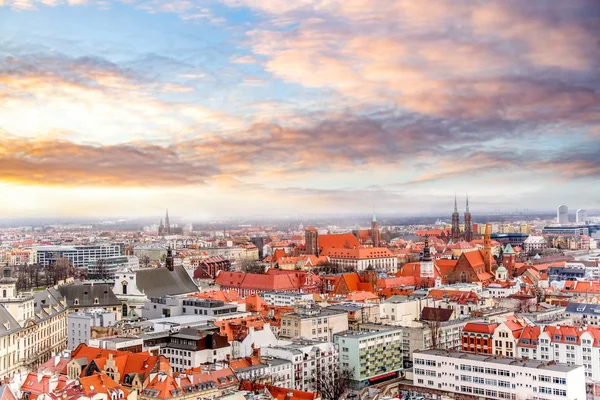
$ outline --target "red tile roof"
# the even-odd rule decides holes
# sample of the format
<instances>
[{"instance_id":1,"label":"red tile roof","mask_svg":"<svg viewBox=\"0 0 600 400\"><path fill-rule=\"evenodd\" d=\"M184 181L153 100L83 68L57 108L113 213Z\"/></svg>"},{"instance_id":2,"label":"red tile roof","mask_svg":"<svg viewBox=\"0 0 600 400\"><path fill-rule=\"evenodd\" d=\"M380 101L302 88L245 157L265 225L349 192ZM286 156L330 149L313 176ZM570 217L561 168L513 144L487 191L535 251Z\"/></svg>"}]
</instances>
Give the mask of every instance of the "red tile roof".
<instances>
[{"instance_id":1,"label":"red tile roof","mask_svg":"<svg viewBox=\"0 0 600 400\"><path fill-rule=\"evenodd\" d=\"M497 323L486 323L480 322L476 323L475 322L471 323L467 323L463 329L463 333L478 333L493 334L495 330L498 325Z\"/></svg>"},{"instance_id":2,"label":"red tile roof","mask_svg":"<svg viewBox=\"0 0 600 400\"><path fill-rule=\"evenodd\" d=\"M342 234L331 234L319 235L317 239L318 241L318 247L321 251L325 250L329 248L357 248L361 247L361 245L357 238L351 233L346 233Z\"/></svg>"},{"instance_id":3,"label":"red tile roof","mask_svg":"<svg viewBox=\"0 0 600 400\"><path fill-rule=\"evenodd\" d=\"M332 258L357 259L365 259L388 258L395 258L395 255L387 248L380 247L376 248L354 248L350 249L346 248L328 248L323 251L320 255Z\"/></svg>"}]
</instances>

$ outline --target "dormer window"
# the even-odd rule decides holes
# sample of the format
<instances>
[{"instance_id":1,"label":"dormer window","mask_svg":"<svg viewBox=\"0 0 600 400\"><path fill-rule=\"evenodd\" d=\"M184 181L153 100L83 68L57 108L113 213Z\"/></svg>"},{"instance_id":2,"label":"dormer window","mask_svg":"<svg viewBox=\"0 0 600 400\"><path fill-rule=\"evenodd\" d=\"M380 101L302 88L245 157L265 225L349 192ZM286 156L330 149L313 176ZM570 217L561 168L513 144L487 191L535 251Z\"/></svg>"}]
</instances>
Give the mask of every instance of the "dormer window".
<instances>
[{"instance_id":1,"label":"dormer window","mask_svg":"<svg viewBox=\"0 0 600 400\"><path fill-rule=\"evenodd\" d=\"M74 305L79 305L79 300L77 297L74 301Z\"/></svg>"},{"instance_id":2,"label":"dormer window","mask_svg":"<svg viewBox=\"0 0 600 400\"><path fill-rule=\"evenodd\" d=\"M99 304L99 299L98 298L94 298L94 304Z\"/></svg>"}]
</instances>

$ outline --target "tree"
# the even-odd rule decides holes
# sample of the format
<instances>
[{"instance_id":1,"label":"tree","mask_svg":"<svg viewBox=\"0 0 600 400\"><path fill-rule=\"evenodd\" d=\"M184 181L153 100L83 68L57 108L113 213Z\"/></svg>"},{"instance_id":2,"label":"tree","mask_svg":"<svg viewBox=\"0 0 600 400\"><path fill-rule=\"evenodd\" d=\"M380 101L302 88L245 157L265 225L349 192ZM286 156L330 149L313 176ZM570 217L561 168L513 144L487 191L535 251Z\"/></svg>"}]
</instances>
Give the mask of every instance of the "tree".
<instances>
[{"instance_id":1,"label":"tree","mask_svg":"<svg viewBox=\"0 0 600 400\"><path fill-rule=\"evenodd\" d=\"M143 267L144 268L148 268L150 264L151 261L149 256L146 254L145 254L141 257L140 262L140 263Z\"/></svg>"},{"instance_id":2,"label":"tree","mask_svg":"<svg viewBox=\"0 0 600 400\"><path fill-rule=\"evenodd\" d=\"M240 260L239 264L239 268L241 272L260 274L264 274L265 273L265 269L263 265L259 262L255 260L245 259L245 258Z\"/></svg>"},{"instance_id":3,"label":"tree","mask_svg":"<svg viewBox=\"0 0 600 400\"><path fill-rule=\"evenodd\" d=\"M442 329L441 328L442 317L441 312L442 308L438 307L433 309L430 314L427 321L425 321L430 330L431 336L431 348L436 349L440 348L441 334Z\"/></svg>"},{"instance_id":4,"label":"tree","mask_svg":"<svg viewBox=\"0 0 600 400\"><path fill-rule=\"evenodd\" d=\"M109 272L108 267L106 263L106 259L100 258L95 261L95 273L93 277L97 279L104 280L109 278Z\"/></svg>"},{"instance_id":5,"label":"tree","mask_svg":"<svg viewBox=\"0 0 600 400\"><path fill-rule=\"evenodd\" d=\"M335 365L333 373L327 373L318 371L316 379L316 390L320 393L323 400L337 400L341 398L349 388L351 379L352 379L354 373L352 369L345 369L340 367L340 365Z\"/></svg>"}]
</instances>

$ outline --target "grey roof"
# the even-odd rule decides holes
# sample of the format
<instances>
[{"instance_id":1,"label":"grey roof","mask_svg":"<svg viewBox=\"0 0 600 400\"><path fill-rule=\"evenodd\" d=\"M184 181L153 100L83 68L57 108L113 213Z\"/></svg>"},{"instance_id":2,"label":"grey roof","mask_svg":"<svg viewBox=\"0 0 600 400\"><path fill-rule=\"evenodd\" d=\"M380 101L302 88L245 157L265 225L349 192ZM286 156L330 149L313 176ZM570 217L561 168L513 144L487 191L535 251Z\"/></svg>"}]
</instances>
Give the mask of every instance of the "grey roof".
<instances>
[{"instance_id":1,"label":"grey roof","mask_svg":"<svg viewBox=\"0 0 600 400\"><path fill-rule=\"evenodd\" d=\"M568 313L577 314L596 315L600 316L600 304L582 303L569 303L566 308L565 312Z\"/></svg>"},{"instance_id":2,"label":"grey roof","mask_svg":"<svg viewBox=\"0 0 600 400\"><path fill-rule=\"evenodd\" d=\"M147 297L159 297L167 295L174 295L198 292L198 288L183 266L174 266L173 272L164 267L143 269L137 271L136 283L138 288L145 293Z\"/></svg>"},{"instance_id":3,"label":"grey roof","mask_svg":"<svg viewBox=\"0 0 600 400\"><path fill-rule=\"evenodd\" d=\"M67 308L60 291L54 288L49 288L43 291L35 293L34 297L35 299L35 313L37 321L41 321L66 311Z\"/></svg>"},{"instance_id":4,"label":"grey roof","mask_svg":"<svg viewBox=\"0 0 600 400\"><path fill-rule=\"evenodd\" d=\"M18 323L4 306L4 305L0 304L0 337L8 335L21 329L21 327Z\"/></svg>"},{"instance_id":5,"label":"grey roof","mask_svg":"<svg viewBox=\"0 0 600 400\"><path fill-rule=\"evenodd\" d=\"M102 283L104 284L77 284L60 286L58 290L62 296L66 297L68 307L71 308L96 307L119 306L122 304L112 291L112 286L109 284ZM78 299L79 303L78 305L74 305L75 299ZM94 302L97 297L98 303Z\"/></svg>"}]
</instances>

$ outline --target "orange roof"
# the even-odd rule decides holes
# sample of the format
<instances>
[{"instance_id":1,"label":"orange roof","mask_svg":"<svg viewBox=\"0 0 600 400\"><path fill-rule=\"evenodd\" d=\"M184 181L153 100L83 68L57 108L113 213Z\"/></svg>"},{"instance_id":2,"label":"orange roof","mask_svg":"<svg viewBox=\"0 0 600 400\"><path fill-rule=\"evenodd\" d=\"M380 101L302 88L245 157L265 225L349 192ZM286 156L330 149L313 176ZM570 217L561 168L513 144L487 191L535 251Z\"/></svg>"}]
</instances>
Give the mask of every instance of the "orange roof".
<instances>
[{"instance_id":1,"label":"orange roof","mask_svg":"<svg viewBox=\"0 0 600 400\"><path fill-rule=\"evenodd\" d=\"M305 287L306 281L309 281L309 285L317 285L319 281L319 277L309 272L299 271L286 271L286 273L271 273L269 269L268 274L257 274L238 272L220 271L215 279L215 283L223 287L237 287L242 289L262 291L285 290L298 290Z\"/></svg>"},{"instance_id":2,"label":"orange roof","mask_svg":"<svg viewBox=\"0 0 600 400\"><path fill-rule=\"evenodd\" d=\"M204 299L216 300L220 300L226 303L240 303L245 300L240 296L236 290L231 289L229 290L217 290L204 292L200 292L189 294L188 297L192 297Z\"/></svg>"},{"instance_id":3,"label":"orange roof","mask_svg":"<svg viewBox=\"0 0 600 400\"><path fill-rule=\"evenodd\" d=\"M342 234L331 234L319 235L317 239L318 241L318 246L321 251L325 250L329 248L357 248L361 247L361 245L357 238L351 233L346 233Z\"/></svg>"},{"instance_id":4,"label":"orange roof","mask_svg":"<svg viewBox=\"0 0 600 400\"><path fill-rule=\"evenodd\" d=\"M541 332L540 326L526 325L523 330L519 339L518 346L527 347L535 347L538 345L533 341L537 341ZM527 339L527 343L523 342Z\"/></svg>"},{"instance_id":5,"label":"orange roof","mask_svg":"<svg viewBox=\"0 0 600 400\"><path fill-rule=\"evenodd\" d=\"M335 248L331 247L324 250L320 255L325 256L332 258L359 259L393 258L396 256L387 248L383 247L359 248Z\"/></svg>"},{"instance_id":6,"label":"orange roof","mask_svg":"<svg viewBox=\"0 0 600 400\"><path fill-rule=\"evenodd\" d=\"M474 251L466 252L462 253L461 257L465 257L469 263L473 268L482 267L482 269L485 265L484 259L482 254L481 251L477 250L478 251Z\"/></svg>"},{"instance_id":7,"label":"orange roof","mask_svg":"<svg viewBox=\"0 0 600 400\"><path fill-rule=\"evenodd\" d=\"M220 329L220 333L227 336L228 341L238 340L240 341L246 338L250 327L258 330L263 329L265 323L266 323L262 315L250 315L250 316L231 319L220 321L215 321L214 325Z\"/></svg>"},{"instance_id":8,"label":"orange roof","mask_svg":"<svg viewBox=\"0 0 600 400\"><path fill-rule=\"evenodd\" d=\"M260 365L262 364L261 360L257 357L246 357L246 358L235 360L230 361L229 365L232 370L236 371L240 369L247 368L253 366Z\"/></svg>"},{"instance_id":9,"label":"orange roof","mask_svg":"<svg viewBox=\"0 0 600 400\"><path fill-rule=\"evenodd\" d=\"M111 398L111 394L115 389L119 389L123 391L125 397L127 397L130 391L130 390L119 384L112 379L104 373L95 372L92 375L79 378L79 382L82 388L84 393L88 396L92 397L95 393L102 393L107 394L109 398Z\"/></svg>"},{"instance_id":10,"label":"orange roof","mask_svg":"<svg viewBox=\"0 0 600 400\"><path fill-rule=\"evenodd\" d=\"M472 322L474 323L467 323L463 329L463 333L478 333L493 334L495 330L498 325L497 323L490 323L476 322L478 323Z\"/></svg>"},{"instance_id":11,"label":"orange roof","mask_svg":"<svg viewBox=\"0 0 600 400\"><path fill-rule=\"evenodd\" d=\"M378 296L371 292L363 291L355 291L357 292L352 292L347 295L345 299L345 300L349 301L362 302L371 301L375 301L380 300Z\"/></svg>"},{"instance_id":12,"label":"orange roof","mask_svg":"<svg viewBox=\"0 0 600 400\"><path fill-rule=\"evenodd\" d=\"M243 381L240 385L240 389L248 391L256 392L264 390L267 390L274 400L315 400L319 398L319 394L312 392L308 392L286 388L283 388L270 385L265 385L254 382L248 381Z\"/></svg>"}]
</instances>

